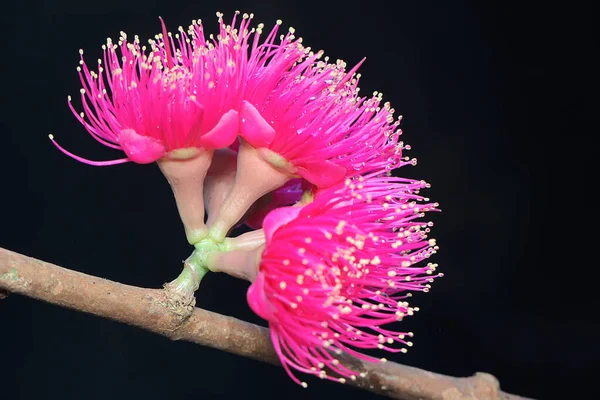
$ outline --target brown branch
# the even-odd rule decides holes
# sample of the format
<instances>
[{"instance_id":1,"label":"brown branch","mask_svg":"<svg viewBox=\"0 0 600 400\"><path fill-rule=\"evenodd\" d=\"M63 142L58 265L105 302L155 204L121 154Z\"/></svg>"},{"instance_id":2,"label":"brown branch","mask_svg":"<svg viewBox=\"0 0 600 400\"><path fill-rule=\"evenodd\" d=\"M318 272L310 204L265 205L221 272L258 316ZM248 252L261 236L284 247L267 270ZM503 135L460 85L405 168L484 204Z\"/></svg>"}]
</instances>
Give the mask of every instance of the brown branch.
<instances>
[{"instance_id":1,"label":"brown branch","mask_svg":"<svg viewBox=\"0 0 600 400\"><path fill-rule=\"evenodd\" d=\"M130 286L87 275L0 248L0 294L4 291L20 294L79 311L96 315L131 325L160 334L174 340L185 340L273 364L280 365L272 346L267 329L230 317L193 307L193 299L183 299L164 289L147 289ZM461 378L450 377L390 362L377 364L369 363L348 356L340 360L358 372L366 372L366 377L352 381L348 380L348 384L397 399L412 400L470 400L523 399L525 398L501 392L496 378L489 374L478 373L471 377Z\"/></svg>"}]
</instances>

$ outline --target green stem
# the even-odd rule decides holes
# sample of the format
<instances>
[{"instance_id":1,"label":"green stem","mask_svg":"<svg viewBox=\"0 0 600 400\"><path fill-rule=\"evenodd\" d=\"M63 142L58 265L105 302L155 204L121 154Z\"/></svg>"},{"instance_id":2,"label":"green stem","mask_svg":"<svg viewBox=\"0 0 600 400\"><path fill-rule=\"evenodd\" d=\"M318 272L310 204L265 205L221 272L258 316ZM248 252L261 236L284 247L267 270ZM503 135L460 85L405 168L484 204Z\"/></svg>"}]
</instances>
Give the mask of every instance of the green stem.
<instances>
[{"instance_id":1,"label":"green stem","mask_svg":"<svg viewBox=\"0 0 600 400\"><path fill-rule=\"evenodd\" d=\"M166 285L169 290L182 295L186 297L193 296L194 292L198 289L201 281L208 271L204 261L205 257L201 257L195 249L194 252L185 260L183 270L177 278Z\"/></svg>"},{"instance_id":2,"label":"green stem","mask_svg":"<svg viewBox=\"0 0 600 400\"><path fill-rule=\"evenodd\" d=\"M165 286L172 292L187 297L193 297L194 293L199 287L201 281L209 270L207 266L207 258L210 253L217 252L228 251L227 245L223 244L217 244L209 238L205 238L195 245L195 249L189 257L185 260L183 270L177 278Z\"/></svg>"},{"instance_id":3,"label":"green stem","mask_svg":"<svg viewBox=\"0 0 600 400\"><path fill-rule=\"evenodd\" d=\"M201 281L208 271L206 267L198 265L191 265L188 258L184 264L184 268L177 278L168 284L172 291L184 294L195 292L198 288Z\"/></svg>"}]
</instances>

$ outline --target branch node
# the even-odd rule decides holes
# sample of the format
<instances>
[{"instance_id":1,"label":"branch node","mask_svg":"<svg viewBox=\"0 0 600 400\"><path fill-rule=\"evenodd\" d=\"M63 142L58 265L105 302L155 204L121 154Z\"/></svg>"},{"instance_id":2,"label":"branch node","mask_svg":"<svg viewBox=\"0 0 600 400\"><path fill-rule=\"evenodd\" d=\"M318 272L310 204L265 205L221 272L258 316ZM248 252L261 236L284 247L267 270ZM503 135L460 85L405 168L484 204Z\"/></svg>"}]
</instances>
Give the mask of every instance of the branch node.
<instances>
[{"instance_id":1,"label":"branch node","mask_svg":"<svg viewBox=\"0 0 600 400\"><path fill-rule=\"evenodd\" d=\"M195 295L188 293L182 293L171 290L169 284L164 284L164 290L167 302L166 303L166 308L173 313L183 318L182 323L186 320L192 315L196 302Z\"/></svg>"}]
</instances>

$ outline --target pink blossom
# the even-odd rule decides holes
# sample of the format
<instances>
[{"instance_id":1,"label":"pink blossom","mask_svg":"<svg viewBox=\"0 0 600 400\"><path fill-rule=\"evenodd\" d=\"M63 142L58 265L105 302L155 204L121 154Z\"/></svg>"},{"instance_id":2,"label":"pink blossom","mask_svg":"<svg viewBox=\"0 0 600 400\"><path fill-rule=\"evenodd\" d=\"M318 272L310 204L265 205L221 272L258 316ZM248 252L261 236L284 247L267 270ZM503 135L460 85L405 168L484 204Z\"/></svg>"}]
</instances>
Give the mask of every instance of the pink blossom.
<instances>
[{"instance_id":1,"label":"pink blossom","mask_svg":"<svg viewBox=\"0 0 600 400\"><path fill-rule=\"evenodd\" d=\"M363 173L382 168L393 169L401 163L400 156L402 144L397 142L401 131L393 117L393 110L388 103L381 106L381 94L375 93L372 98L358 97L358 75L354 74L360 64L347 72L345 62L329 63L327 58L321 60L322 52L314 53L302 46L300 39L295 40L291 28L278 45L272 43L273 33L268 36L265 44L254 48L248 65L248 78L244 96L240 109L240 142L238 148L238 159L235 183L227 198L223 201L218 218L209 225L209 235L217 242L222 241L232 226L236 225L258 199L282 186L292 179L300 177L321 188L332 186L357 173Z\"/></svg>"},{"instance_id":2,"label":"pink blossom","mask_svg":"<svg viewBox=\"0 0 600 400\"><path fill-rule=\"evenodd\" d=\"M296 383L300 383L290 369L334 380L356 379L357 373L339 363L335 356L346 353L371 362L380 360L360 353L361 349L380 349L392 352L405 352L412 343L407 339L412 333L392 331L383 327L417 311L419 307L411 307L405 300L414 291L427 292L434 277L442 275L435 273L436 264L423 264L437 249L435 240L428 238L431 223L420 221L426 211L437 210L437 205L418 193L429 185L422 181L391 177L384 173L378 172L347 179L343 183L317 192L313 202L303 207L285 207L272 212L263 220L266 242L257 277L248 292L248 301L254 311L269 322L274 347L288 373ZM336 376L328 376L324 368L333 371Z\"/></svg>"},{"instance_id":3,"label":"pink blossom","mask_svg":"<svg viewBox=\"0 0 600 400\"><path fill-rule=\"evenodd\" d=\"M206 38L201 21L193 21L187 33L180 27L176 36L168 35L163 22L163 33L149 42L149 54L136 35L131 42L123 31L116 44L109 38L105 46L103 58L98 60L97 71L90 70L80 49L81 59L78 69L82 84L81 97L84 112L78 113L69 100L69 106L77 118L94 138L106 146L124 151L127 157L111 161L96 162L74 155L55 143L64 153L82 162L93 165L111 165L129 161L147 163L155 161L173 150L191 148L215 149L229 146L237 136L239 124L237 113L243 93L248 63L248 41L252 34L249 28L251 17L245 14L238 26L235 15L230 26L223 23L222 14L218 14L220 29L218 36ZM254 46L258 46L256 35Z\"/></svg>"}]
</instances>

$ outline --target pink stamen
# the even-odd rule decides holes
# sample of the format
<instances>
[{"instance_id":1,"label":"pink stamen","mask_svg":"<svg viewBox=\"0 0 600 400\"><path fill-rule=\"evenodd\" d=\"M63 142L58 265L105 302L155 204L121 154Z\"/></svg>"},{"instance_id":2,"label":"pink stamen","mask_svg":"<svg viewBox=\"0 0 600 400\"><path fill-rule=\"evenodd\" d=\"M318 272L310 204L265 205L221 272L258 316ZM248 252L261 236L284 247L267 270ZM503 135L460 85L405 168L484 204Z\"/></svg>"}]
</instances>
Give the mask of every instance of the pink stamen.
<instances>
[{"instance_id":1,"label":"pink stamen","mask_svg":"<svg viewBox=\"0 0 600 400\"><path fill-rule=\"evenodd\" d=\"M89 165L96 166L108 166L120 164L125 163L131 161L127 158L120 159L105 161L95 161L83 158L72 153L68 151L58 144L52 135L48 135L51 141L61 152L78 161Z\"/></svg>"},{"instance_id":2,"label":"pink stamen","mask_svg":"<svg viewBox=\"0 0 600 400\"><path fill-rule=\"evenodd\" d=\"M171 46L168 33L166 27L165 23L162 17L159 16L159 20L160 18L164 46L166 53L167 64L169 69L172 69L174 65L173 60Z\"/></svg>"}]
</instances>

